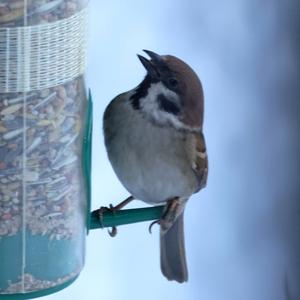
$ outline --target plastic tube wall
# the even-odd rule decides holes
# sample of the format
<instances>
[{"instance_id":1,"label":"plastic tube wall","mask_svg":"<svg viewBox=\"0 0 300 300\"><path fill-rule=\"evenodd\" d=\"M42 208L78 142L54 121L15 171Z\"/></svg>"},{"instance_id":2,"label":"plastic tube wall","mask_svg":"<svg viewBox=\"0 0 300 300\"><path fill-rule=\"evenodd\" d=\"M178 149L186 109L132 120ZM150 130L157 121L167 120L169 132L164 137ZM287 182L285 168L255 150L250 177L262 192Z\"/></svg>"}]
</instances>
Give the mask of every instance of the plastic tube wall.
<instances>
[{"instance_id":1,"label":"plastic tube wall","mask_svg":"<svg viewBox=\"0 0 300 300\"><path fill-rule=\"evenodd\" d=\"M0 258L0 294L8 294L38 292L64 285L75 278L83 268L86 227L86 192L84 186L81 157L87 100L83 74L85 65L86 19L86 1L76 0L35 0L5 0L0 2Z\"/></svg>"}]
</instances>

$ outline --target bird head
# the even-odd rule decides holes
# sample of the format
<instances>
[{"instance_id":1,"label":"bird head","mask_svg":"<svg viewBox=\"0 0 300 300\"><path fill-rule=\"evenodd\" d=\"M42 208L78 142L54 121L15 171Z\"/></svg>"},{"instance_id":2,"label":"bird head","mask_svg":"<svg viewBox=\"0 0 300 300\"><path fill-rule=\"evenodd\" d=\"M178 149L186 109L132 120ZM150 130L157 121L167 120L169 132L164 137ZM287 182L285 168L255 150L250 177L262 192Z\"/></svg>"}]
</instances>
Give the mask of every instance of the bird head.
<instances>
[{"instance_id":1,"label":"bird head","mask_svg":"<svg viewBox=\"0 0 300 300\"><path fill-rule=\"evenodd\" d=\"M203 94L201 82L195 72L186 63L174 56L168 55L160 55L148 50L143 50L150 58L150 60L139 54L138 57L145 68L147 72L146 76L139 86L135 90L131 97L132 104L135 109L138 109L152 120L161 125L167 125L175 127L179 129L190 129L197 130L202 128L203 118Z\"/></svg>"}]
</instances>

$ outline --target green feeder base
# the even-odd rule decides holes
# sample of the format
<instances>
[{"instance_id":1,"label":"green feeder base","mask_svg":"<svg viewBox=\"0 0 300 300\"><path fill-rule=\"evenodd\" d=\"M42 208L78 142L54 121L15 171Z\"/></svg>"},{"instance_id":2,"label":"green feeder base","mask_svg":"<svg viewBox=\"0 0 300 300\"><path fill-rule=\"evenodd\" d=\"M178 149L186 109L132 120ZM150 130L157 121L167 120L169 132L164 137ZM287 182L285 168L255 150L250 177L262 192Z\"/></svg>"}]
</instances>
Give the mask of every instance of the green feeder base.
<instances>
[{"instance_id":1,"label":"green feeder base","mask_svg":"<svg viewBox=\"0 0 300 300\"><path fill-rule=\"evenodd\" d=\"M0 295L0 300L21 300L32 299L49 295L57 292L67 287L73 283L77 278L79 276L77 276L72 279L60 285L55 287L42 290L36 292L22 293L18 294L14 294Z\"/></svg>"}]
</instances>

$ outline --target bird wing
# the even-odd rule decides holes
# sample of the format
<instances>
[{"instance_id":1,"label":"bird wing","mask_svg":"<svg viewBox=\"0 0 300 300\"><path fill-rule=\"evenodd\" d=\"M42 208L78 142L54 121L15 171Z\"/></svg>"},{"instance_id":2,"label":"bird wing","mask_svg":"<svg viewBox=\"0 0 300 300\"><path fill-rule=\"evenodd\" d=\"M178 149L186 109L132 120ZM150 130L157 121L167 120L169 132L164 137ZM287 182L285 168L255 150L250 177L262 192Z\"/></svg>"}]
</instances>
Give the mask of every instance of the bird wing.
<instances>
[{"instance_id":1,"label":"bird wing","mask_svg":"<svg viewBox=\"0 0 300 300\"><path fill-rule=\"evenodd\" d=\"M191 151L193 154L191 158L192 162L192 168L196 176L198 183L195 193L206 186L207 181L208 167L208 160L207 156L205 140L204 136L202 132L197 132L192 134L193 143L192 144L193 149Z\"/></svg>"}]
</instances>

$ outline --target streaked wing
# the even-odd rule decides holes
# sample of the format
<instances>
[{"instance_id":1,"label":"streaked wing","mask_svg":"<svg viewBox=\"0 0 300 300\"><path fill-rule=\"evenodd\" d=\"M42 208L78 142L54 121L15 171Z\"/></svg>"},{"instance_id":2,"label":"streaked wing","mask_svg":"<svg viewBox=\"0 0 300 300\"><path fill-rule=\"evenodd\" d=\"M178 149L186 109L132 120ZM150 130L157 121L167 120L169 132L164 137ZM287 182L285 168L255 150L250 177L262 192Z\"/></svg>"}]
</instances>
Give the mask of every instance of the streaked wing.
<instances>
[{"instance_id":1,"label":"streaked wing","mask_svg":"<svg viewBox=\"0 0 300 300\"><path fill-rule=\"evenodd\" d=\"M196 191L195 189L195 193L206 186L207 181L208 167L208 161L204 136L202 132L196 132L198 133L193 133L193 137L195 142L193 143L195 148L194 150L194 154L192 158L193 161L192 165L193 171L194 171L198 181L198 185Z\"/></svg>"}]
</instances>

